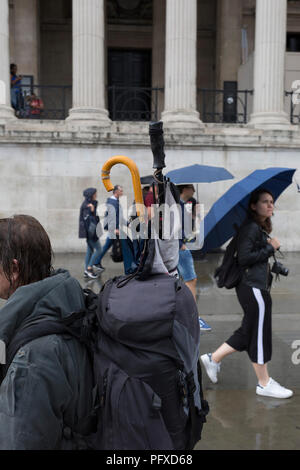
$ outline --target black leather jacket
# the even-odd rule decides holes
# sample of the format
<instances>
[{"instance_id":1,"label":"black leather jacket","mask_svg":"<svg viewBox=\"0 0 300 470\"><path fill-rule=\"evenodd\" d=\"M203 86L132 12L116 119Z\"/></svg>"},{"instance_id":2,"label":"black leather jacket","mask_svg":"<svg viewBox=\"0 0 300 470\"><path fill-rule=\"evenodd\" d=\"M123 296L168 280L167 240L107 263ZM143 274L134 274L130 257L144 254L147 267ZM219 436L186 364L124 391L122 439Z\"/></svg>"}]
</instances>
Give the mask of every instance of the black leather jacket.
<instances>
[{"instance_id":1,"label":"black leather jacket","mask_svg":"<svg viewBox=\"0 0 300 470\"><path fill-rule=\"evenodd\" d=\"M239 231L238 238L237 253L239 265L243 268L243 276L241 282L251 287L266 290L270 289L272 278L270 271L268 259L274 254L274 248L267 241L268 238L266 233L262 229L253 219L248 219L241 227Z\"/></svg>"}]
</instances>

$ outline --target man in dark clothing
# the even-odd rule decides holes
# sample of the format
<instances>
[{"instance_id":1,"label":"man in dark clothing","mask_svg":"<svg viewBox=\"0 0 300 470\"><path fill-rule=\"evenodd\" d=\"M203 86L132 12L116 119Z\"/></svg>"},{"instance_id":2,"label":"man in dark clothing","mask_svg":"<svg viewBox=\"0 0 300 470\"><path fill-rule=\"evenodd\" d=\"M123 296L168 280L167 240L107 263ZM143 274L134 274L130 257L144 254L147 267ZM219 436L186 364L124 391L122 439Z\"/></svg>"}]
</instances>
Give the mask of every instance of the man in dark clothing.
<instances>
[{"instance_id":1,"label":"man in dark clothing","mask_svg":"<svg viewBox=\"0 0 300 470\"><path fill-rule=\"evenodd\" d=\"M107 212L106 216L107 222L107 227L109 234L104 245L100 256L98 256L94 265L94 270L100 272L104 271L104 268L101 263L103 258L107 252L112 246L115 238L115 236L119 236L120 232L120 222L123 222L121 213L120 208L120 204L119 200L123 193L123 189L121 185L116 185L113 190L113 194L108 198L106 202L107 206Z\"/></svg>"},{"instance_id":2,"label":"man in dark clothing","mask_svg":"<svg viewBox=\"0 0 300 470\"><path fill-rule=\"evenodd\" d=\"M76 449L77 445L73 433L85 435L90 433L83 421L90 413L92 406L93 373L87 350L77 339L68 335L56 335L52 334L32 340L19 349L12 361L0 386L0 450L53 450ZM51 265L52 251L49 239L45 231L38 221L32 217L19 215L9 219L0 219L0 297L8 300L0 312L0 339L8 348L17 332L24 327L51 319L65 318L73 312L84 308L84 295L79 283L66 271L61 270L54 272Z\"/></svg>"}]
</instances>

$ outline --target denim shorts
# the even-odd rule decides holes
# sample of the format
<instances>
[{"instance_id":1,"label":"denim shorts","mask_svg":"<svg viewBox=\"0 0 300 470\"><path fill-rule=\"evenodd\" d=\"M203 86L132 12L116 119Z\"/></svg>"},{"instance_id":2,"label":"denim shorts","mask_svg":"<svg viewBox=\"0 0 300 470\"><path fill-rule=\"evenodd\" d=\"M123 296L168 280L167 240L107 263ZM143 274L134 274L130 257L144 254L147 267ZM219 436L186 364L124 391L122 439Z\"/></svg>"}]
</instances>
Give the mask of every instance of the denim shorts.
<instances>
[{"instance_id":1,"label":"denim shorts","mask_svg":"<svg viewBox=\"0 0 300 470\"><path fill-rule=\"evenodd\" d=\"M194 261L191 253L190 250L179 250L179 256L178 269L179 273L185 282L191 281L197 277L194 266Z\"/></svg>"}]
</instances>

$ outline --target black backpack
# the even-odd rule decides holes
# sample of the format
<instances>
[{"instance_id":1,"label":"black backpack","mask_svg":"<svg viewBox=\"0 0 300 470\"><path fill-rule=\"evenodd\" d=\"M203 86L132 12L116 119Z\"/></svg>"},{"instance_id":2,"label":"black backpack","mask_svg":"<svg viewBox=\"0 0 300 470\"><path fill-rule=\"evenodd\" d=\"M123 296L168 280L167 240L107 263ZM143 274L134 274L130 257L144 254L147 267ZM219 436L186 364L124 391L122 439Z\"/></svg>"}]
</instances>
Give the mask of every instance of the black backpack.
<instances>
[{"instance_id":1,"label":"black backpack","mask_svg":"<svg viewBox=\"0 0 300 470\"><path fill-rule=\"evenodd\" d=\"M218 288L226 287L224 288L230 289L236 287L239 283L241 281L243 272L241 268L238 263L237 256L238 232L232 239L226 248L221 265L215 270L214 276L216 280Z\"/></svg>"},{"instance_id":2,"label":"black backpack","mask_svg":"<svg viewBox=\"0 0 300 470\"><path fill-rule=\"evenodd\" d=\"M122 247L121 242L118 236L114 239L113 238L113 243L112 247L111 256L112 260L117 263L118 262L122 262L123 260Z\"/></svg>"},{"instance_id":3,"label":"black backpack","mask_svg":"<svg viewBox=\"0 0 300 470\"><path fill-rule=\"evenodd\" d=\"M18 350L21 346L38 337L51 334L71 334L87 345L90 351L94 370L95 387L93 391L94 401L93 413L87 419L91 423L89 436L75 436L79 448L102 450L191 450L201 438L202 427L209 409L208 405L203 396L201 372L199 361L199 339L198 314L196 304L188 288L179 279L163 274L151 276L145 281L123 276L109 280L98 295L85 290L87 307L85 311L75 313L61 321L45 321L18 332L10 344L7 353L6 371Z\"/></svg>"}]
</instances>

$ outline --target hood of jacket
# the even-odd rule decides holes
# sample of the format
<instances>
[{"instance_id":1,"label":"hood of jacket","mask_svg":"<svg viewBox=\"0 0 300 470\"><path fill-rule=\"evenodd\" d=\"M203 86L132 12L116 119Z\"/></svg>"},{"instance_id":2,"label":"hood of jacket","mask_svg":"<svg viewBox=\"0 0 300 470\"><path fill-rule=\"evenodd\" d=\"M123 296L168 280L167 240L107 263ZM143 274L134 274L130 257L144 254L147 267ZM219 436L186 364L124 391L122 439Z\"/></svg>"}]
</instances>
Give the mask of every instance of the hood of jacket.
<instances>
[{"instance_id":1,"label":"hood of jacket","mask_svg":"<svg viewBox=\"0 0 300 470\"><path fill-rule=\"evenodd\" d=\"M98 190L95 188L88 188L83 191L83 195L88 202L91 202L92 197L95 193Z\"/></svg>"},{"instance_id":2,"label":"hood of jacket","mask_svg":"<svg viewBox=\"0 0 300 470\"><path fill-rule=\"evenodd\" d=\"M73 312L81 310L84 306L84 296L83 291L78 281L70 276L69 272L65 270L57 270L49 277L41 281L24 286L19 287L9 299L0 311L0 339L7 345L9 344L16 331L21 327L27 326L45 320L68 317Z\"/></svg>"}]
</instances>

